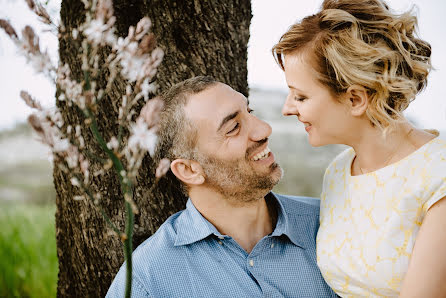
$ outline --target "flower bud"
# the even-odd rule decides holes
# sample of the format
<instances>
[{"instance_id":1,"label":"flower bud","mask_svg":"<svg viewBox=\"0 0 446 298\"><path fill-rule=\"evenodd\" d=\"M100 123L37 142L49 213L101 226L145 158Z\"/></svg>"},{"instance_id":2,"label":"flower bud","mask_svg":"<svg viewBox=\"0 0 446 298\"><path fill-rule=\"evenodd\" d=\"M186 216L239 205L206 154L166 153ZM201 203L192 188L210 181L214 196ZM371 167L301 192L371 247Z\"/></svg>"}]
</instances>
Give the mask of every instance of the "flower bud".
<instances>
[{"instance_id":1,"label":"flower bud","mask_svg":"<svg viewBox=\"0 0 446 298\"><path fill-rule=\"evenodd\" d=\"M170 164L171 164L170 160L166 158L165 158L161 160L156 170L155 177L159 179L160 178L165 175L170 168Z\"/></svg>"},{"instance_id":2,"label":"flower bud","mask_svg":"<svg viewBox=\"0 0 446 298\"><path fill-rule=\"evenodd\" d=\"M140 116L147 124L149 128L156 127L157 127L159 120L159 115L163 108L164 104L164 102L159 97L155 97L147 102L141 110L139 118Z\"/></svg>"},{"instance_id":3,"label":"flower bud","mask_svg":"<svg viewBox=\"0 0 446 298\"><path fill-rule=\"evenodd\" d=\"M2 19L0 19L0 27L3 28L6 33L12 38L17 39L18 37L14 29L10 23L6 20Z\"/></svg>"}]
</instances>

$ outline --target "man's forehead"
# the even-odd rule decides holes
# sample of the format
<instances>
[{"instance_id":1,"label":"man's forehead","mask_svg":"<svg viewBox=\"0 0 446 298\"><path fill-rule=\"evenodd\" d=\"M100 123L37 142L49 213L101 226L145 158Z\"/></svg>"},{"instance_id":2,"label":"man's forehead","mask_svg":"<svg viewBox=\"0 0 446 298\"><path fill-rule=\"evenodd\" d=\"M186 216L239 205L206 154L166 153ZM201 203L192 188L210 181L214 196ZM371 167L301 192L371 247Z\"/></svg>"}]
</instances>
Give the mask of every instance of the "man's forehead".
<instances>
[{"instance_id":1,"label":"man's forehead","mask_svg":"<svg viewBox=\"0 0 446 298\"><path fill-rule=\"evenodd\" d=\"M217 125L219 121L228 115L246 106L248 103L247 99L240 93L234 90L226 84L218 83L199 93L190 96L185 107L185 113L188 118L193 121L203 121Z\"/></svg>"}]
</instances>

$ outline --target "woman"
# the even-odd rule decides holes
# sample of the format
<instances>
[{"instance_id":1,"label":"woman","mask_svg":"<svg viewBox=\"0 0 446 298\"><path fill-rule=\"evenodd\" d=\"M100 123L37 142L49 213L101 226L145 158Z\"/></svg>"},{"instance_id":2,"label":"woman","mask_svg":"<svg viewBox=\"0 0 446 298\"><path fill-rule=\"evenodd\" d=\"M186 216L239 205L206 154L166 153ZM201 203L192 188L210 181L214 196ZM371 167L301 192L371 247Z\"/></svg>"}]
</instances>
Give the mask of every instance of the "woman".
<instances>
[{"instance_id":1,"label":"woman","mask_svg":"<svg viewBox=\"0 0 446 298\"><path fill-rule=\"evenodd\" d=\"M426 86L428 74L431 68L431 46L415 36L416 17L408 13L397 15L392 13L384 2L377 0L325 0L320 12L292 25L273 48L273 53L285 74L289 89L289 94L283 107L283 115L295 115L305 126L311 145L345 144L351 147L339 155L326 170L321 198L321 223L317 239L318 266L327 282L339 296L354 296L446 297L446 167L446 140L436 132L429 132L413 127L404 117L402 113L419 92Z\"/></svg>"}]
</instances>

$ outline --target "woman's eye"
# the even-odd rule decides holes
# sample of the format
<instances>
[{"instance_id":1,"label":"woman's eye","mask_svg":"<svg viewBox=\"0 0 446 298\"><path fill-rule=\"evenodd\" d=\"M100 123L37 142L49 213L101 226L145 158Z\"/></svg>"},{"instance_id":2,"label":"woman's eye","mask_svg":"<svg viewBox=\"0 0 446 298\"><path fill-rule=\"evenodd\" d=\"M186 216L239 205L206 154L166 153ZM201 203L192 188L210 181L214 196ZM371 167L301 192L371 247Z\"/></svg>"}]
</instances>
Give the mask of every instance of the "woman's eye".
<instances>
[{"instance_id":1,"label":"woman's eye","mask_svg":"<svg viewBox=\"0 0 446 298\"><path fill-rule=\"evenodd\" d=\"M239 128L239 123L235 123L237 124L227 133L229 134L235 131Z\"/></svg>"},{"instance_id":2,"label":"woman's eye","mask_svg":"<svg viewBox=\"0 0 446 298\"><path fill-rule=\"evenodd\" d=\"M296 96L295 95L294 100L299 101L303 101L307 98L303 97L300 97Z\"/></svg>"},{"instance_id":3,"label":"woman's eye","mask_svg":"<svg viewBox=\"0 0 446 298\"><path fill-rule=\"evenodd\" d=\"M255 111L252 109L248 108L247 112L248 110L248 113L253 113Z\"/></svg>"}]
</instances>

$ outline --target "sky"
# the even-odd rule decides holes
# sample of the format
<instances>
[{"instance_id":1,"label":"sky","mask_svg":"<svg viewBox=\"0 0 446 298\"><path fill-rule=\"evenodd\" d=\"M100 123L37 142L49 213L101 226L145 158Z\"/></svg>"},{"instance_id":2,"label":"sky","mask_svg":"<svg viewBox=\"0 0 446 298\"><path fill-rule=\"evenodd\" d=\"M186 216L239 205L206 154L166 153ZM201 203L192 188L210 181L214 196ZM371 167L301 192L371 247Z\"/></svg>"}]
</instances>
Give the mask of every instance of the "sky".
<instances>
[{"instance_id":1,"label":"sky","mask_svg":"<svg viewBox=\"0 0 446 298\"><path fill-rule=\"evenodd\" d=\"M268 89L287 90L284 74L276 64L271 53L271 48L290 25L308 15L316 12L320 6L321 1L283 0L270 1L266 0L252 0L252 12L253 16L250 29L250 40L248 46L248 80L250 87ZM430 74L428 86L409 107L406 113L420 128L433 128L446 131L446 99L443 95L443 86L446 82L446 47L446 27L443 21L446 14L446 0L386 0L390 7L397 12L404 12L416 4L415 11L418 17L420 37L432 45L432 62L435 69ZM0 36L0 86L2 93L0 98L3 108L0 109L0 129L11 127L17 122L24 121L31 111L22 101L19 96L20 90L24 89L28 91L48 107L54 106L54 87L43 77L34 73L23 57L18 56L14 46L2 30ZM0 18L9 19L18 32L27 24L30 24L39 31L44 29L29 10L22 0L0 0ZM57 38L50 33L43 33L41 42L56 61L57 58ZM50 9L57 15L57 10L60 0L49 0Z\"/></svg>"}]
</instances>

